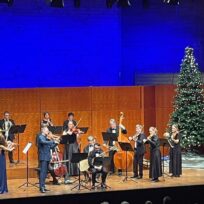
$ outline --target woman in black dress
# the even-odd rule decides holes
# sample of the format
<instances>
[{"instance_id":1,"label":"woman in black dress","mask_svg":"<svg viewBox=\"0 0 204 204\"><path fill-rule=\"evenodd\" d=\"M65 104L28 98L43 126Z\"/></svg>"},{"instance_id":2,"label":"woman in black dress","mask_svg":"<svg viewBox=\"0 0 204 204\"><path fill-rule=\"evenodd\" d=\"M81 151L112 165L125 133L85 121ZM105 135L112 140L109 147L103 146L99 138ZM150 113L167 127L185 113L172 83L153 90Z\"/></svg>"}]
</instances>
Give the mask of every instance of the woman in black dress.
<instances>
[{"instance_id":1,"label":"woman in black dress","mask_svg":"<svg viewBox=\"0 0 204 204\"><path fill-rule=\"evenodd\" d=\"M2 131L0 128L0 194L2 194L8 192L7 181L6 166L5 151L12 151L14 149L13 144L13 143L9 141L8 143L6 141L3 135L2 136ZM10 143L10 147L8 147L8 144L9 143Z\"/></svg>"},{"instance_id":2,"label":"woman in black dress","mask_svg":"<svg viewBox=\"0 0 204 204\"><path fill-rule=\"evenodd\" d=\"M146 138L148 139L144 139L144 142L146 142L150 144L150 163L149 178L151 178L151 181L156 182L157 182L160 180L158 179L161 175L162 177L161 157L160 146L159 139L157 135L157 129L154 127L150 127L149 130L150 135Z\"/></svg>"},{"instance_id":3,"label":"woman in black dress","mask_svg":"<svg viewBox=\"0 0 204 204\"><path fill-rule=\"evenodd\" d=\"M182 161L181 154L180 137L179 130L177 125L175 124L173 125L172 126L172 131L170 139L171 140L170 153L169 171L172 175L170 176L175 177L180 177L180 176L182 173Z\"/></svg>"}]
</instances>

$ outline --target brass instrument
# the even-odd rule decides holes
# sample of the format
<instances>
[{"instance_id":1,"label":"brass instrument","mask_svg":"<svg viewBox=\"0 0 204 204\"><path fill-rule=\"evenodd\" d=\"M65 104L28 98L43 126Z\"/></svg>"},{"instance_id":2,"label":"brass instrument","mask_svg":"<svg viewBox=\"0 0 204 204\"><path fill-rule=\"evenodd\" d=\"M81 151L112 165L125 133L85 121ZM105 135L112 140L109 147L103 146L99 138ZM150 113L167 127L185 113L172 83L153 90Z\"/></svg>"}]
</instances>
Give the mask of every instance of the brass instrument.
<instances>
[{"instance_id":1,"label":"brass instrument","mask_svg":"<svg viewBox=\"0 0 204 204\"><path fill-rule=\"evenodd\" d=\"M9 131L10 129L13 125L11 121L9 120L5 120L3 128L3 130L1 131L5 132L5 137L6 141L8 141ZM7 125L6 123L7 121Z\"/></svg>"}]
</instances>

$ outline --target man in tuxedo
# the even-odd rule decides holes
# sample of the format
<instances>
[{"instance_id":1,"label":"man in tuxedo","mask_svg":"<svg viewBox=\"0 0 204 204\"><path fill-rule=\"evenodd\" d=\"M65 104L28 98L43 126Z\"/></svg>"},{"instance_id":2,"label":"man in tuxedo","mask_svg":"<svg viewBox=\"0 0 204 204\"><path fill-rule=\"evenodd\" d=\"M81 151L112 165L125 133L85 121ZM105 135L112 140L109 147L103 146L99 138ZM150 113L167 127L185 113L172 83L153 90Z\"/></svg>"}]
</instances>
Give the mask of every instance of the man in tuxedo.
<instances>
[{"instance_id":1,"label":"man in tuxedo","mask_svg":"<svg viewBox=\"0 0 204 204\"><path fill-rule=\"evenodd\" d=\"M7 141L9 141L13 142L14 138L15 140L15 135L11 133L10 128L13 126L15 126L15 122L11 119L10 118L10 113L7 111L5 111L4 113L4 117L1 121L0 119L0 127L3 131L4 129L4 136ZM11 163L15 163L13 157L13 151L9 151L8 154L10 163L13 164Z\"/></svg>"},{"instance_id":2,"label":"man in tuxedo","mask_svg":"<svg viewBox=\"0 0 204 204\"><path fill-rule=\"evenodd\" d=\"M117 138L119 135L119 129L121 128L122 135L123 134L127 134L127 130L126 130L125 126L121 125L117 125L115 119L110 119L109 123L110 127L108 128L106 132L108 133L112 133L116 134ZM110 158L111 156L111 161L110 174L114 173L115 172L114 161L114 155L116 152L117 151L112 151L112 149L109 153ZM110 141L109 146L111 147L115 145L115 141ZM118 175L121 176L122 174L122 170L120 169L118 169Z\"/></svg>"},{"instance_id":3,"label":"man in tuxedo","mask_svg":"<svg viewBox=\"0 0 204 204\"><path fill-rule=\"evenodd\" d=\"M108 171L107 170L103 164L103 160L102 156L103 152L101 148L99 143L95 143L94 146L94 150L90 152L89 157L88 155L88 160L91 172L92 172L92 189L95 189L96 177L97 173L101 173L102 175L102 181L101 186L102 188L106 188L106 184L105 184ZM97 161L96 157L100 157L102 159Z\"/></svg>"},{"instance_id":4,"label":"man in tuxedo","mask_svg":"<svg viewBox=\"0 0 204 204\"><path fill-rule=\"evenodd\" d=\"M132 178L134 178L141 179L143 176L143 161L145 150L145 146L143 140L147 138L143 132L143 126L139 124L137 124L136 127L136 132L134 136L130 137L129 138L130 141L133 140L135 144L134 145L134 152L133 169L133 174ZM138 165L139 167L139 176L138 173Z\"/></svg>"},{"instance_id":5,"label":"man in tuxedo","mask_svg":"<svg viewBox=\"0 0 204 204\"><path fill-rule=\"evenodd\" d=\"M49 129L47 127L43 127L42 126L40 135L38 137L38 149L40 165L40 177L39 175L40 191L42 193L44 193L49 190L45 188L45 181L47 176L48 170L48 166L51 159L51 157L50 150L56 146L57 146L57 143L55 141L51 140L50 141L47 137L49 133Z\"/></svg>"}]
</instances>

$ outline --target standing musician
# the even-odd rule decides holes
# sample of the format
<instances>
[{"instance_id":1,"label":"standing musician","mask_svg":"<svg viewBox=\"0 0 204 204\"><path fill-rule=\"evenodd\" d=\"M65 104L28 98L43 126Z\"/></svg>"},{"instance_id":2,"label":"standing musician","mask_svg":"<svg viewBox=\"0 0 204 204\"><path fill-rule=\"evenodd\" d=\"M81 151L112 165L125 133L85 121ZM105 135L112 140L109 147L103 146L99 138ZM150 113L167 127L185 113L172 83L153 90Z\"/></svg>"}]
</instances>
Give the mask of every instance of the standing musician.
<instances>
[{"instance_id":1,"label":"standing musician","mask_svg":"<svg viewBox=\"0 0 204 204\"><path fill-rule=\"evenodd\" d=\"M173 174L170 176L175 177L180 177L180 176L182 173L182 165L181 148L180 144L181 140L181 134L180 136L178 125L174 124L172 126L172 133L170 137L171 143L173 145L170 145L170 156L169 169L169 173Z\"/></svg>"},{"instance_id":2,"label":"standing musician","mask_svg":"<svg viewBox=\"0 0 204 204\"><path fill-rule=\"evenodd\" d=\"M44 193L49 190L45 188L45 181L47 176L48 170L48 166L50 162L51 158L51 154L50 153L51 149L58 145L58 141L54 140L50 140L48 137L49 135L49 131L48 127L45 127L45 126L41 128L41 133L38 137L38 149L40 165L40 177L39 175L40 191L42 193Z\"/></svg>"},{"instance_id":3,"label":"standing musician","mask_svg":"<svg viewBox=\"0 0 204 204\"><path fill-rule=\"evenodd\" d=\"M106 188L106 184L105 184L108 171L107 170L103 165L103 161L96 161L95 158L104 156L104 153L101 148L99 143L95 143L94 146L94 150L90 152L89 157L88 155L88 160L89 164L92 174L92 189L95 189L96 178L96 174L99 173L103 174L102 175L102 181L101 186L102 188Z\"/></svg>"},{"instance_id":4,"label":"standing musician","mask_svg":"<svg viewBox=\"0 0 204 204\"><path fill-rule=\"evenodd\" d=\"M145 146L143 142L144 139L146 139L146 137L144 133L143 132L143 126L139 124L137 124L136 127L136 132L134 136L128 138L131 142L133 140L135 144L134 145L134 152L133 169L133 174L132 178L142 179L143 175L143 161L145 150ZM139 176L138 173L138 165L139 167Z\"/></svg>"},{"instance_id":5,"label":"standing musician","mask_svg":"<svg viewBox=\"0 0 204 204\"><path fill-rule=\"evenodd\" d=\"M63 131L68 129L68 125L69 121L72 121L75 127L77 125L77 121L75 120L74 119L74 113L70 112L68 114L68 119L64 121L63 126Z\"/></svg>"},{"instance_id":6,"label":"standing musician","mask_svg":"<svg viewBox=\"0 0 204 204\"><path fill-rule=\"evenodd\" d=\"M50 127L48 126L53 126L52 120L51 120L49 112L44 112L43 115L44 117L42 121L41 122L41 127L45 126Z\"/></svg>"},{"instance_id":7,"label":"standing musician","mask_svg":"<svg viewBox=\"0 0 204 204\"><path fill-rule=\"evenodd\" d=\"M13 151L14 148L14 144L12 142L8 141L5 140L5 138L2 133L2 129L0 129L0 194L2 194L8 192L7 181L6 165L5 152L6 151Z\"/></svg>"},{"instance_id":8,"label":"standing musician","mask_svg":"<svg viewBox=\"0 0 204 204\"><path fill-rule=\"evenodd\" d=\"M76 163L71 163L72 158L72 154L75 153L79 153L79 146L77 142L77 138L81 136L80 135L81 131L75 127L74 123L72 120L68 122L68 127L63 132L64 137L65 135L69 137L68 143L64 145L64 160L68 160L70 161L65 164L67 164L67 168L68 172L66 176L65 177L65 184L67 184L74 183L70 180L70 176L78 175L78 167Z\"/></svg>"},{"instance_id":9,"label":"standing musician","mask_svg":"<svg viewBox=\"0 0 204 204\"><path fill-rule=\"evenodd\" d=\"M127 130L126 130L125 126L121 125L123 124L117 125L115 119L110 119L109 123L110 127L108 128L106 132L109 133L115 133L117 136L118 138L119 132L119 128L121 128L121 132L124 134L127 134ZM109 153L110 158L111 156L111 161L110 174L113 174L115 172L114 161L114 155L116 152L117 151L112 151L112 149ZM109 145L110 147L115 145L115 141L110 141ZM122 174L122 170L120 169L118 169L118 175L121 176Z\"/></svg>"},{"instance_id":10,"label":"standing musician","mask_svg":"<svg viewBox=\"0 0 204 204\"><path fill-rule=\"evenodd\" d=\"M149 130L150 135L145 139L142 141L145 143L149 143L150 145L150 165L149 174L149 178L151 178L151 181L156 182L160 181L159 180L158 177L162 176L161 158L160 145L159 139L157 135L158 130L154 127L150 127Z\"/></svg>"},{"instance_id":11,"label":"standing musician","mask_svg":"<svg viewBox=\"0 0 204 204\"><path fill-rule=\"evenodd\" d=\"M11 119L10 118L10 113L7 111L5 111L4 113L4 117L1 121L0 119L0 127L4 132L4 134L6 141L11 141L12 143L15 138L15 135L10 132L10 128L15 125L15 122ZM13 164L11 163L15 163L13 157L13 151L9 151L8 154L10 163Z\"/></svg>"}]
</instances>

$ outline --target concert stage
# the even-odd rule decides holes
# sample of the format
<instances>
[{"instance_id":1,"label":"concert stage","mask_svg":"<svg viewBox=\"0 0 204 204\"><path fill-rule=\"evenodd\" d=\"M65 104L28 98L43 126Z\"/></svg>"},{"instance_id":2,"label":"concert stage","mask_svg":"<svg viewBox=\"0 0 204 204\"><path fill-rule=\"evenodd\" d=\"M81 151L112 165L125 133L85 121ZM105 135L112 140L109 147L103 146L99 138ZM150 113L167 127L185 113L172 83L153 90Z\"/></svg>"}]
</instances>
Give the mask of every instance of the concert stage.
<instances>
[{"instance_id":1,"label":"concert stage","mask_svg":"<svg viewBox=\"0 0 204 204\"><path fill-rule=\"evenodd\" d=\"M107 176L107 184L112 188L103 190L99 188L91 191L83 189L79 190L71 190L77 183L66 185L62 184L58 186L53 185L47 178L47 187L50 191L44 194L40 193L38 188L33 186L19 188L20 185L27 181L25 179L9 179L8 182L9 192L0 196L0 203L6 204L9 203L17 203L26 204L31 202L48 203L48 202L76 204L86 203L95 204L99 204L103 201L107 201L111 204L119 204L125 200L133 204L139 203L144 204L146 200L151 200L154 204L158 204L162 203L162 198L165 196L170 196L173 200L173 204L177 203L179 204L186 203L184 204L204 203L204 198L203 194L204 190L204 169L183 169L183 175L179 178L173 178L166 175L160 178L160 182L154 183L148 179L148 170L144 170L144 178L140 180L132 180L128 179L127 181L123 182L124 175L120 177L116 175ZM29 178L30 183L34 184L38 182L37 178ZM130 172L129 176L133 175ZM90 185L86 186L90 188Z\"/></svg>"}]
</instances>

